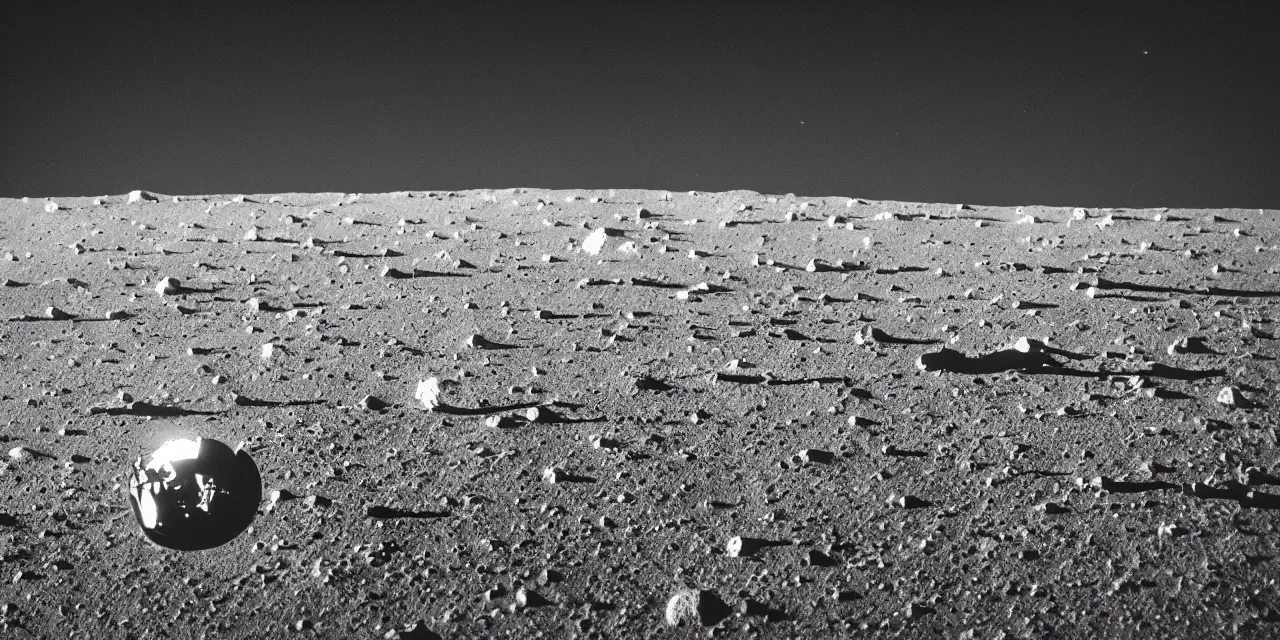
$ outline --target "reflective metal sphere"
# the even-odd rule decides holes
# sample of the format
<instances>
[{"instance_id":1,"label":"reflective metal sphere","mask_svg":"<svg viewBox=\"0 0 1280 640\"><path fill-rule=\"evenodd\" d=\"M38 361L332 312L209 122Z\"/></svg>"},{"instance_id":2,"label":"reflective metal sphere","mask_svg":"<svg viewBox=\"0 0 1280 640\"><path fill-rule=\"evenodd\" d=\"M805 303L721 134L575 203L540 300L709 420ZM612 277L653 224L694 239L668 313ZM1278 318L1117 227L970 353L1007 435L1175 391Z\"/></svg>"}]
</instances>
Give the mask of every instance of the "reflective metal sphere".
<instances>
[{"instance_id":1,"label":"reflective metal sphere","mask_svg":"<svg viewBox=\"0 0 1280 640\"><path fill-rule=\"evenodd\" d=\"M246 451L239 449L234 451L222 442L206 438L169 440L145 460L141 457L132 465L128 491L131 507L144 535L152 542L171 549L196 550L217 547L235 538L252 523L262 496L261 477L256 466Z\"/></svg>"}]
</instances>

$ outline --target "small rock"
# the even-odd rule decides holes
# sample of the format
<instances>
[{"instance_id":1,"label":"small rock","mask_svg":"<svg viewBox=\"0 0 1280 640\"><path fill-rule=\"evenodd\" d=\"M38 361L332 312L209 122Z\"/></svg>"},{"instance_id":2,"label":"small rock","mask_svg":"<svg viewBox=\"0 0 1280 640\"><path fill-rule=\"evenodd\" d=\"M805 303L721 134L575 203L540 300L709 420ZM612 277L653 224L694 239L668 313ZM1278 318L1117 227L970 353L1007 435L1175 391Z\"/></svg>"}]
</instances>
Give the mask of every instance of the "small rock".
<instances>
[{"instance_id":1,"label":"small rock","mask_svg":"<svg viewBox=\"0 0 1280 640\"><path fill-rule=\"evenodd\" d=\"M129 204L141 202L157 202L158 198L151 193L141 190L134 190L129 193L127 201Z\"/></svg>"},{"instance_id":2,"label":"small rock","mask_svg":"<svg viewBox=\"0 0 1280 640\"><path fill-rule=\"evenodd\" d=\"M1235 387L1224 387L1218 394L1216 399L1218 403L1222 404L1229 407L1244 408L1252 406L1252 403L1244 396L1240 390Z\"/></svg>"},{"instance_id":3,"label":"small rock","mask_svg":"<svg viewBox=\"0 0 1280 640\"><path fill-rule=\"evenodd\" d=\"M912 603L906 608L905 615L909 618L918 618L934 612L934 609L930 607L916 603Z\"/></svg>"},{"instance_id":4,"label":"small rock","mask_svg":"<svg viewBox=\"0 0 1280 640\"><path fill-rule=\"evenodd\" d=\"M818 550L809 550L803 563L809 566L820 567L830 567L837 566L838 562L829 555Z\"/></svg>"},{"instance_id":5,"label":"small rock","mask_svg":"<svg viewBox=\"0 0 1280 640\"><path fill-rule=\"evenodd\" d=\"M602 227L595 230L586 236L582 242L581 247L584 252L593 255L598 255L602 249L607 239L606 229Z\"/></svg>"},{"instance_id":6,"label":"small rock","mask_svg":"<svg viewBox=\"0 0 1280 640\"><path fill-rule=\"evenodd\" d=\"M815 449L806 449L799 452L798 456L802 461L823 464L830 464L834 459L834 455L832 452Z\"/></svg>"},{"instance_id":7,"label":"small rock","mask_svg":"<svg viewBox=\"0 0 1280 640\"><path fill-rule=\"evenodd\" d=\"M35 456L33 451L23 446L15 446L8 451L8 455L11 460L20 461L31 461Z\"/></svg>"},{"instance_id":8,"label":"small rock","mask_svg":"<svg viewBox=\"0 0 1280 640\"><path fill-rule=\"evenodd\" d=\"M298 497L286 489L276 489L271 492L269 497L272 504L284 501L292 500Z\"/></svg>"},{"instance_id":9,"label":"small rock","mask_svg":"<svg viewBox=\"0 0 1280 640\"><path fill-rule=\"evenodd\" d=\"M381 411L389 407L388 403L377 397L372 395L366 395L360 402L360 406L364 409L374 411Z\"/></svg>"},{"instance_id":10,"label":"small rock","mask_svg":"<svg viewBox=\"0 0 1280 640\"><path fill-rule=\"evenodd\" d=\"M555 484L563 482L569 478L569 474L562 468L557 466L552 466L543 470L542 474L542 479L549 484Z\"/></svg>"},{"instance_id":11,"label":"small rock","mask_svg":"<svg viewBox=\"0 0 1280 640\"><path fill-rule=\"evenodd\" d=\"M434 377L419 381L415 393L414 398L420 401L426 409L432 410L439 405L439 396L440 392L438 379Z\"/></svg>"},{"instance_id":12,"label":"small rock","mask_svg":"<svg viewBox=\"0 0 1280 640\"><path fill-rule=\"evenodd\" d=\"M182 289L181 283L178 279L171 277L165 277L157 283L155 289L159 295L174 295L180 293Z\"/></svg>"},{"instance_id":13,"label":"small rock","mask_svg":"<svg viewBox=\"0 0 1280 640\"><path fill-rule=\"evenodd\" d=\"M730 539L726 545L726 553L731 557L748 557L753 555L765 547L769 546L769 542L765 540L755 538L735 536Z\"/></svg>"},{"instance_id":14,"label":"small rock","mask_svg":"<svg viewBox=\"0 0 1280 640\"><path fill-rule=\"evenodd\" d=\"M332 499L313 494L307 496L304 500L305 505L312 508L326 508L332 505Z\"/></svg>"},{"instance_id":15,"label":"small rock","mask_svg":"<svg viewBox=\"0 0 1280 640\"><path fill-rule=\"evenodd\" d=\"M891 495L887 502L892 506L905 509L920 508L925 507L930 505L930 503L917 497L909 495L899 496Z\"/></svg>"},{"instance_id":16,"label":"small rock","mask_svg":"<svg viewBox=\"0 0 1280 640\"><path fill-rule=\"evenodd\" d=\"M664 618L669 626L682 626L695 623L705 626L714 626L732 613L732 609L712 590L704 590L682 589L670 598L666 606Z\"/></svg>"},{"instance_id":17,"label":"small rock","mask_svg":"<svg viewBox=\"0 0 1280 640\"><path fill-rule=\"evenodd\" d=\"M45 311L45 316L50 319L57 320L67 320L75 317L75 316L60 309L54 306L50 306Z\"/></svg>"},{"instance_id":18,"label":"small rock","mask_svg":"<svg viewBox=\"0 0 1280 640\"><path fill-rule=\"evenodd\" d=\"M1204 337L1191 336L1187 336L1172 344L1167 349L1168 355L1189 354L1214 354L1215 352L1208 346Z\"/></svg>"},{"instance_id":19,"label":"small rock","mask_svg":"<svg viewBox=\"0 0 1280 640\"><path fill-rule=\"evenodd\" d=\"M394 629L387 632L383 637L387 640L439 640L443 637L427 628L425 622L420 621L401 629Z\"/></svg>"},{"instance_id":20,"label":"small rock","mask_svg":"<svg viewBox=\"0 0 1280 640\"><path fill-rule=\"evenodd\" d=\"M534 591L522 587L516 593L515 598L518 604L523 607L535 607L548 606L554 603Z\"/></svg>"}]
</instances>

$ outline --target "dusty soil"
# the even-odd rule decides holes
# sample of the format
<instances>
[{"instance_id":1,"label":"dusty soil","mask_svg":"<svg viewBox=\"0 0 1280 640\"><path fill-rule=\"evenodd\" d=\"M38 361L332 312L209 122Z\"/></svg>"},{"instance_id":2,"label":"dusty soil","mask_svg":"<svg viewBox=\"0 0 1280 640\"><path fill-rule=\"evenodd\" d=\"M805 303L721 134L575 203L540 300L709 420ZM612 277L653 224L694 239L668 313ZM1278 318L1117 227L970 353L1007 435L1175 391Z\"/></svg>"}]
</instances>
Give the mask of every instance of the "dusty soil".
<instances>
[{"instance_id":1,"label":"dusty soil","mask_svg":"<svg viewBox=\"0 0 1280 640\"><path fill-rule=\"evenodd\" d=\"M767 637L1265 637L1280 633L1276 562L1279 485L1280 219L1276 211L965 207L755 193L518 190L225 196L62 198L0 201L0 433L8 453L0 467L1 604L5 637L676 637L749 631ZM226 545L197 553L165 549L144 539L123 492L130 464L170 439L196 435L245 446L263 475L263 501L251 527Z\"/></svg>"}]
</instances>

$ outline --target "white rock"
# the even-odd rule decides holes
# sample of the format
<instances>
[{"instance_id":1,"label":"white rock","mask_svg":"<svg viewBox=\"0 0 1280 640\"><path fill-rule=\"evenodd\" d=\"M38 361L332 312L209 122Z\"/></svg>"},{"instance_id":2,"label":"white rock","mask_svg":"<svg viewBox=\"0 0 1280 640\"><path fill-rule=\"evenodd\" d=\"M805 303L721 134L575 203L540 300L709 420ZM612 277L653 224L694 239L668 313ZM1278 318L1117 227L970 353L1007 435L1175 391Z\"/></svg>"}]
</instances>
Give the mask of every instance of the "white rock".
<instances>
[{"instance_id":1,"label":"white rock","mask_svg":"<svg viewBox=\"0 0 1280 640\"><path fill-rule=\"evenodd\" d=\"M582 250L591 255L598 255L606 242L607 236L605 229L602 226L586 236L582 242L581 246Z\"/></svg>"},{"instance_id":2,"label":"white rock","mask_svg":"<svg viewBox=\"0 0 1280 640\"><path fill-rule=\"evenodd\" d=\"M415 391L414 398L422 403L425 408L432 411L440 403L438 398L440 391L438 378L432 377L425 380L420 380Z\"/></svg>"},{"instance_id":3,"label":"white rock","mask_svg":"<svg viewBox=\"0 0 1280 640\"><path fill-rule=\"evenodd\" d=\"M566 472L561 468L557 466L551 466L544 469L541 476L544 481L550 484L556 484L563 481L567 478Z\"/></svg>"},{"instance_id":4,"label":"white rock","mask_svg":"<svg viewBox=\"0 0 1280 640\"><path fill-rule=\"evenodd\" d=\"M155 289L159 295L173 295L181 291L181 284L178 279L171 277L165 277L157 283Z\"/></svg>"},{"instance_id":5,"label":"white rock","mask_svg":"<svg viewBox=\"0 0 1280 640\"><path fill-rule=\"evenodd\" d=\"M671 626L680 626L696 624L707 626L714 626L733 612L724 601L713 590L696 590L684 588L675 593L668 601L664 613L664 621Z\"/></svg>"},{"instance_id":6,"label":"white rock","mask_svg":"<svg viewBox=\"0 0 1280 640\"><path fill-rule=\"evenodd\" d=\"M1224 387L1218 394L1216 399L1218 403L1231 407L1247 407L1251 405L1250 401L1245 398L1240 390L1234 387Z\"/></svg>"},{"instance_id":7,"label":"white rock","mask_svg":"<svg viewBox=\"0 0 1280 640\"><path fill-rule=\"evenodd\" d=\"M158 198L148 192L140 190L133 190L128 195L128 203L135 203L145 201L158 201Z\"/></svg>"},{"instance_id":8,"label":"white rock","mask_svg":"<svg viewBox=\"0 0 1280 640\"><path fill-rule=\"evenodd\" d=\"M58 211L60 207L57 203L51 201L46 204L44 208L46 212L50 212L50 213Z\"/></svg>"}]
</instances>

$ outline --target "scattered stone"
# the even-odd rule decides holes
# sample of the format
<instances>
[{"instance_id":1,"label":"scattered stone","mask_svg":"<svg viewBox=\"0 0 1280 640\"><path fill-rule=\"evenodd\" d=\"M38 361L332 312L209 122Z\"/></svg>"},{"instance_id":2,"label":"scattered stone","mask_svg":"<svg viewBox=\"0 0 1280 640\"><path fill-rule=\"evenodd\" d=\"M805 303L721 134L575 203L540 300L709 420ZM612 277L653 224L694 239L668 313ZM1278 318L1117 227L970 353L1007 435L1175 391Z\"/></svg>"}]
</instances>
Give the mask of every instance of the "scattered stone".
<instances>
[{"instance_id":1,"label":"scattered stone","mask_svg":"<svg viewBox=\"0 0 1280 640\"><path fill-rule=\"evenodd\" d=\"M634 382L636 389L648 391L652 391L663 392L671 390L672 386L648 375L637 377Z\"/></svg>"},{"instance_id":2,"label":"scattered stone","mask_svg":"<svg viewBox=\"0 0 1280 640\"><path fill-rule=\"evenodd\" d=\"M806 449L799 452L798 456L801 461L810 463L829 464L834 461L835 455L831 452L823 450L813 449Z\"/></svg>"},{"instance_id":3,"label":"scattered stone","mask_svg":"<svg viewBox=\"0 0 1280 640\"><path fill-rule=\"evenodd\" d=\"M307 496L303 501L306 506L310 508L326 508L332 505L332 500L326 497L313 494Z\"/></svg>"},{"instance_id":4,"label":"scattered stone","mask_svg":"<svg viewBox=\"0 0 1280 640\"><path fill-rule=\"evenodd\" d=\"M601 227L588 234L583 240L581 244L581 249L585 252L592 255L598 255L601 251L607 239L607 233L605 228Z\"/></svg>"},{"instance_id":5,"label":"scattered stone","mask_svg":"<svg viewBox=\"0 0 1280 640\"><path fill-rule=\"evenodd\" d=\"M516 592L515 597L517 603L523 607L536 607L549 606L555 604L535 591L522 587Z\"/></svg>"},{"instance_id":6,"label":"scattered stone","mask_svg":"<svg viewBox=\"0 0 1280 640\"><path fill-rule=\"evenodd\" d=\"M826 553L819 550L809 550L806 555L803 564L807 566L822 567L833 567L839 564L835 559Z\"/></svg>"},{"instance_id":7,"label":"scattered stone","mask_svg":"<svg viewBox=\"0 0 1280 640\"><path fill-rule=\"evenodd\" d=\"M433 410L440 404L439 397L440 392L439 385L439 379L432 377L425 380L420 380L416 388L414 398L422 403L427 410Z\"/></svg>"},{"instance_id":8,"label":"scattered stone","mask_svg":"<svg viewBox=\"0 0 1280 640\"><path fill-rule=\"evenodd\" d=\"M714 626L733 613L731 609L714 590L681 589L669 599L665 609L664 619L669 626L683 626L693 624L704 626Z\"/></svg>"},{"instance_id":9,"label":"scattered stone","mask_svg":"<svg viewBox=\"0 0 1280 640\"><path fill-rule=\"evenodd\" d=\"M272 504L280 502L292 500L298 497L287 489L275 489L269 494L269 498Z\"/></svg>"},{"instance_id":10,"label":"scattered stone","mask_svg":"<svg viewBox=\"0 0 1280 640\"><path fill-rule=\"evenodd\" d=\"M74 315L64 311L55 306L50 306L45 311L45 317L54 320L68 320L74 318Z\"/></svg>"},{"instance_id":11,"label":"scattered stone","mask_svg":"<svg viewBox=\"0 0 1280 640\"><path fill-rule=\"evenodd\" d=\"M184 289L178 279L171 277L165 277L157 283L155 289L158 294L162 296L179 294Z\"/></svg>"},{"instance_id":12,"label":"scattered stone","mask_svg":"<svg viewBox=\"0 0 1280 640\"><path fill-rule=\"evenodd\" d=\"M748 557L769 546L770 542L762 539L738 536L733 536L726 545L726 552L729 557Z\"/></svg>"},{"instance_id":13,"label":"scattered stone","mask_svg":"<svg viewBox=\"0 0 1280 640\"><path fill-rule=\"evenodd\" d=\"M1233 386L1229 386L1222 389L1218 394L1216 398L1217 402L1226 406L1234 408L1247 408L1252 406L1252 402L1246 398L1240 390Z\"/></svg>"},{"instance_id":14,"label":"scattered stone","mask_svg":"<svg viewBox=\"0 0 1280 640\"><path fill-rule=\"evenodd\" d=\"M518 427L521 423L520 419L513 415L509 414L500 414L487 417L485 421L487 427L498 429L508 429Z\"/></svg>"},{"instance_id":15,"label":"scattered stone","mask_svg":"<svg viewBox=\"0 0 1280 640\"><path fill-rule=\"evenodd\" d=\"M146 191L140 190L134 190L129 193L127 201L130 204L141 202L158 202L159 198Z\"/></svg>"},{"instance_id":16,"label":"scattered stone","mask_svg":"<svg viewBox=\"0 0 1280 640\"><path fill-rule=\"evenodd\" d=\"M373 411L381 411L388 408L390 405L382 399L372 395L367 395L359 402L362 409Z\"/></svg>"},{"instance_id":17,"label":"scattered stone","mask_svg":"<svg viewBox=\"0 0 1280 640\"><path fill-rule=\"evenodd\" d=\"M1191 354L1216 354L1217 352L1207 346L1205 337L1188 336L1170 345L1167 349L1168 355Z\"/></svg>"},{"instance_id":18,"label":"scattered stone","mask_svg":"<svg viewBox=\"0 0 1280 640\"><path fill-rule=\"evenodd\" d=\"M550 466L543 470L542 475L542 479L549 484L557 484L562 483L568 480L570 476L564 469L558 466Z\"/></svg>"},{"instance_id":19,"label":"scattered stone","mask_svg":"<svg viewBox=\"0 0 1280 640\"><path fill-rule=\"evenodd\" d=\"M886 502L892 506L905 509L910 509L928 507L931 503L912 495L905 495L901 496L891 495Z\"/></svg>"},{"instance_id":20,"label":"scattered stone","mask_svg":"<svg viewBox=\"0 0 1280 640\"><path fill-rule=\"evenodd\" d=\"M8 455L11 460L23 462L32 460L37 456L36 452L24 446L15 446L8 451Z\"/></svg>"},{"instance_id":21,"label":"scattered stone","mask_svg":"<svg viewBox=\"0 0 1280 640\"><path fill-rule=\"evenodd\" d=\"M441 640L442 636L430 630L423 621L419 621L402 629L394 629L387 632L383 637L386 640Z\"/></svg>"}]
</instances>

